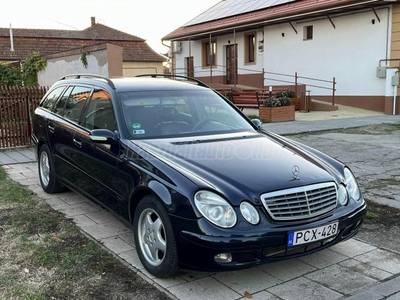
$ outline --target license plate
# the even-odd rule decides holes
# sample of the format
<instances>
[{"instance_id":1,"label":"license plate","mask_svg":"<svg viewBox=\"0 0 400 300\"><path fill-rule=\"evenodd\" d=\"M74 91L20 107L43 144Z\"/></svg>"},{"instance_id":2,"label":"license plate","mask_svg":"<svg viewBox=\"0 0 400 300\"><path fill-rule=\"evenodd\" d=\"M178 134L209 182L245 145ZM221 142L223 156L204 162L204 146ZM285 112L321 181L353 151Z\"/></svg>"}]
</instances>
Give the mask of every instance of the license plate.
<instances>
[{"instance_id":1,"label":"license plate","mask_svg":"<svg viewBox=\"0 0 400 300\"><path fill-rule=\"evenodd\" d=\"M293 232L289 232L288 241L288 247L314 242L326 239L336 235L338 231L338 222L335 222L324 226Z\"/></svg>"}]
</instances>

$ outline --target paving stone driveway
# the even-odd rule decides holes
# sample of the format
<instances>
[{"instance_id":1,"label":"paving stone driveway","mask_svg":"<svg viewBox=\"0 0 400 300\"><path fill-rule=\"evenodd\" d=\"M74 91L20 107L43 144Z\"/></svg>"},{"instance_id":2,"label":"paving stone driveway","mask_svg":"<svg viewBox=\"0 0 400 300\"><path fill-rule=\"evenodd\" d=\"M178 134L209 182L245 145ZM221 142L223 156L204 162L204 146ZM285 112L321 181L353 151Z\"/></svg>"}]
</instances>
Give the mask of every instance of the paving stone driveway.
<instances>
[{"instance_id":1,"label":"paving stone driveway","mask_svg":"<svg viewBox=\"0 0 400 300\"><path fill-rule=\"evenodd\" d=\"M56 210L64 213L66 217L70 218L85 232L101 243L118 257L131 266L137 273L153 282L155 286L169 294L174 299L216 299L220 300L243 299L266 299L337 299L342 298L367 300L372 299L379 299L400 300L400 253L378 248L361 241L355 238L320 252L300 258L261 266L246 270L211 274L185 273L170 279L157 279L153 277L144 270L138 258L134 245L131 230L101 207L84 197L73 192L51 195L44 193L39 183L36 161L3 166L11 178L30 189Z\"/></svg>"}]
</instances>

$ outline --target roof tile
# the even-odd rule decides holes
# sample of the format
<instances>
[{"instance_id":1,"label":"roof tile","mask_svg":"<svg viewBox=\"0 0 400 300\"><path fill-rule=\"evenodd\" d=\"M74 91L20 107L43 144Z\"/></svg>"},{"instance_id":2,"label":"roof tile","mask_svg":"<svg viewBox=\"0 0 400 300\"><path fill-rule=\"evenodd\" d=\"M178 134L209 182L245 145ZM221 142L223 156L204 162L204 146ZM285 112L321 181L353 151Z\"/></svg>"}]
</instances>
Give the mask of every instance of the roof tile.
<instances>
[{"instance_id":1,"label":"roof tile","mask_svg":"<svg viewBox=\"0 0 400 300\"><path fill-rule=\"evenodd\" d=\"M165 57L157 53L147 44L145 40L136 36L128 34L101 24L95 24L83 31L43 29L22 29L18 28L12 29L14 50L13 52L11 51L10 32L10 28L0 28L0 61L23 60L34 52L39 52L42 56L80 48L84 46L96 44L100 42L106 42L121 46L123 47L123 61L162 62L166 61Z\"/></svg>"}]
</instances>

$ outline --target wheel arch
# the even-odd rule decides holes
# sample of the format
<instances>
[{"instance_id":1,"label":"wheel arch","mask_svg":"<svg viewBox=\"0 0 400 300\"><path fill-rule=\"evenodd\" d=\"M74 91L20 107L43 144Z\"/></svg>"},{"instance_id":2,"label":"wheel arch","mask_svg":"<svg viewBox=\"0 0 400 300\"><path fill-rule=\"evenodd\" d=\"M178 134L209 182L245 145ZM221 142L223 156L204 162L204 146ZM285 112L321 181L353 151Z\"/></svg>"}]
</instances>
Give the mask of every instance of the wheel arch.
<instances>
[{"instance_id":1,"label":"wheel arch","mask_svg":"<svg viewBox=\"0 0 400 300\"><path fill-rule=\"evenodd\" d=\"M140 201L147 195L152 195L156 197L162 201L160 201L168 212L168 209L165 207L172 204L172 198L168 188L156 180L151 180L145 187L138 189L131 195L130 200L128 206L129 216L129 220L132 224L135 210Z\"/></svg>"},{"instance_id":2,"label":"wheel arch","mask_svg":"<svg viewBox=\"0 0 400 300\"><path fill-rule=\"evenodd\" d=\"M37 157L39 154L40 148L41 148L44 143L45 145L45 142L43 140L39 140L36 146L36 149L35 149Z\"/></svg>"}]
</instances>

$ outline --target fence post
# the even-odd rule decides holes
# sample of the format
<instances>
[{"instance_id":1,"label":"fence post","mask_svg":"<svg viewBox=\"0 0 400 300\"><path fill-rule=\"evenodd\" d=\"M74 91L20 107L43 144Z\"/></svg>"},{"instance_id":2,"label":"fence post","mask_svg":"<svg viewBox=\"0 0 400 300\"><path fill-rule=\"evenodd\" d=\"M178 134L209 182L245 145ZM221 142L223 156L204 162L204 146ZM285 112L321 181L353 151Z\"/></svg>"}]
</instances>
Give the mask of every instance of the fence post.
<instances>
[{"instance_id":1,"label":"fence post","mask_svg":"<svg viewBox=\"0 0 400 300\"><path fill-rule=\"evenodd\" d=\"M266 69L262 68L262 88L264 91L265 87L265 70Z\"/></svg>"},{"instance_id":2,"label":"fence post","mask_svg":"<svg viewBox=\"0 0 400 300\"><path fill-rule=\"evenodd\" d=\"M335 96L336 84L335 77L333 77L333 81L332 96L332 106L336 105L335 104Z\"/></svg>"},{"instance_id":3,"label":"fence post","mask_svg":"<svg viewBox=\"0 0 400 300\"><path fill-rule=\"evenodd\" d=\"M28 88L26 89L25 90L26 111L26 114L28 129L27 135L27 139L26 143L29 144L30 144L30 139L32 132L31 124L30 107L30 103L29 98L30 91L33 95L33 89L29 90L29 88Z\"/></svg>"},{"instance_id":4,"label":"fence post","mask_svg":"<svg viewBox=\"0 0 400 300\"><path fill-rule=\"evenodd\" d=\"M296 71L295 73L295 93L297 97L298 93L297 95L298 92L298 75Z\"/></svg>"}]
</instances>

